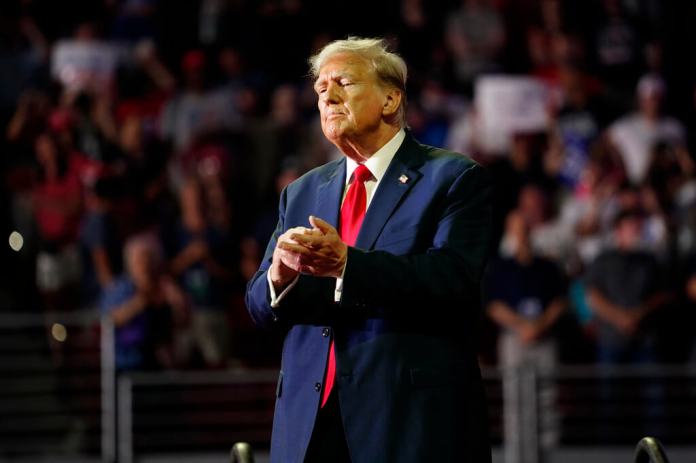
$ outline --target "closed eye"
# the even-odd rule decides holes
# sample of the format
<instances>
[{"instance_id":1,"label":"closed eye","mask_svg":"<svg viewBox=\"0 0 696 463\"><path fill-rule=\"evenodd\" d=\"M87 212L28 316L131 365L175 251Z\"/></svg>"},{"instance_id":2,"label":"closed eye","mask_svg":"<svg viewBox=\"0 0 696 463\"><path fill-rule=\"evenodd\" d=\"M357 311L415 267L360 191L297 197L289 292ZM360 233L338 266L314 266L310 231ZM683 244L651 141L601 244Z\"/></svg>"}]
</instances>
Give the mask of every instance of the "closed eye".
<instances>
[{"instance_id":1,"label":"closed eye","mask_svg":"<svg viewBox=\"0 0 696 463\"><path fill-rule=\"evenodd\" d=\"M313 86L316 93L319 94L325 92L327 88L327 85L325 79L321 79L321 80L316 81Z\"/></svg>"}]
</instances>

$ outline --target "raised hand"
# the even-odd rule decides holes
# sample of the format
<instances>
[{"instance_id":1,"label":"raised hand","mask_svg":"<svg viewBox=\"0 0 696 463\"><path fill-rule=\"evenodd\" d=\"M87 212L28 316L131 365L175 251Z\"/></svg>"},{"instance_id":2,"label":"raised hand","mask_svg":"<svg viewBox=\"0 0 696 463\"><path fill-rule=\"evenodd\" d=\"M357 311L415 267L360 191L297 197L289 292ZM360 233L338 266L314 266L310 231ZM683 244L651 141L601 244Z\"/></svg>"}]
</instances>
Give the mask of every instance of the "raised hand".
<instances>
[{"instance_id":1,"label":"raised hand","mask_svg":"<svg viewBox=\"0 0 696 463\"><path fill-rule=\"evenodd\" d=\"M341 277L345 266L347 255L347 246L341 239L336 229L320 218L310 216L309 221L313 228L309 233L291 233L289 239L278 245L288 256L292 256L293 266L300 272L316 276Z\"/></svg>"},{"instance_id":2,"label":"raised hand","mask_svg":"<svg viewBox=\"0 0 696 463\"><path fill-rule=\"evenodd\" d=\"M297 244L290 236L315 233L313 230L305 227L295 227L288 230L279 237L277 241L273 256L272 264L269 270L271 279L276 289L280 289L288 285L297 276L300 271L299 255L288 251L283 247L289 244Z\"/></svg>"}]
</instances>

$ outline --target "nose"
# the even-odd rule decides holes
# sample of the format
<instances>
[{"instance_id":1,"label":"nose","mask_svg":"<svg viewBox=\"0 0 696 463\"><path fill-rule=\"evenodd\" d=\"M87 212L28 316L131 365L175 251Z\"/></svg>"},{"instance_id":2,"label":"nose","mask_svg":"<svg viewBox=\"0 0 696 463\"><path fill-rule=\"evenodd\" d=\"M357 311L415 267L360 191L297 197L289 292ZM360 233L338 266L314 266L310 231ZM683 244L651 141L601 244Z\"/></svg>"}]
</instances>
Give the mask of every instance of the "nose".
<instances>
[{"instance_id":1,"label":"nose","mask_svg":"<svg viewBox=\"0 0 696 463\"><path fill-rule=\"evenodd\" d=\"M334 104L339 103L340 99L340 94L338 90L338 87L335 82L329 82L325 91L321 95L321 99L324 104Z\"/></svg>"}]
</instances>

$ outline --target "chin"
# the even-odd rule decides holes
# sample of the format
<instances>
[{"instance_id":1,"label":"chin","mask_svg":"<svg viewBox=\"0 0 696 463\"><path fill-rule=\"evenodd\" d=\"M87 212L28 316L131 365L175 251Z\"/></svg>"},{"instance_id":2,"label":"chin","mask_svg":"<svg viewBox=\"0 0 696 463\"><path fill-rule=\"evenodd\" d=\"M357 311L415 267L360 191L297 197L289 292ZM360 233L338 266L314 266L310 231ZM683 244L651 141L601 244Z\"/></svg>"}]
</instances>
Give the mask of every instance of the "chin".
<instances>
[{"instance_id":1,"label":"chin","mask_svg":"<svg viewBox=\"0 0 696 463\"><path fill-rule=\"evenodd\" d=\"M329 141L336 142L343 138L345 131L343 128L334 125L330 125L323 128L323 132L325 136Z\"/></svg>"}]
</instances>

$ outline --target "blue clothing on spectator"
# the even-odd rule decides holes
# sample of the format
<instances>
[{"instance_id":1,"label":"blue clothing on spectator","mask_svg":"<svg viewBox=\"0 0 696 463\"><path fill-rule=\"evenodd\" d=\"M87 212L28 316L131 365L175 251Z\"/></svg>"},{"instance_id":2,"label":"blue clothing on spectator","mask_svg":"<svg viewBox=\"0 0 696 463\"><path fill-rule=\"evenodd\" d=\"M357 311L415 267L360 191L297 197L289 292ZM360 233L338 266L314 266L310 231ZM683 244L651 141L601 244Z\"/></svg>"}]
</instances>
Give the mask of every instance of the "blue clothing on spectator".
<instances>
[{"instance_id":1,"label":"blue clothing on spectator","mask_svg":"<svg viewBox=\"0 0 696 463\"><path fill-rule=\"evenodd\" d=\"M576 279L569 285L569 296L571 304L574 310L574 313L579 323L584 326L591 322L595 316L587 302L586 293L586 289L584 283L581 279Z\"/></svg>"},{"instance_id":2,"label":"blue clothing on spectator","mask_svg":"<svg viewBox=\"0 0 696 463\"><path fill-rule=\"evenodd\" d=\"M155 369L161 367L157 357L158 350L171 344L172 338L173 321L171 308L166 302L158 303L148 302L143 310L126 323L115 330L115 346L116 366L118 370ZM105 289L101 302L100 307L103 314L108 314L133 297L137 290L131 279L127 276L121 276L112 285Z\"/></svg>"},{"instance_id":3,"label":"blue clothing on spectator","mask_svg":"<svg viewBox=\"0 0 696 463\"><path fill-rule=\"evenodd\" d=\"M148 313L144 310L123 326L115 329L115 346L116 368L120 370L131 370L143 367L145 363L143 348L146 340L148 327ZM101 300L100 307L102 314L107 315L119 306L133 297L136 292L135 286L128 276L121 276L113 284L104 290Z\"/></svg>"},{"instance_id":4,"label":"blue clothing on spectator","mask_svg":"<svg viewBox=\"0 0 696 463\"><path fill-rule=\"evenodd\" d=\"M203 261L198 261L184 270L178 279L183 290L189 297L194 308L224 308L225 282L210 274ZM219 262L224 258L225 236L213 227L209 227L200 235L193 234L181 224L176 232L175 243L176 247L175 254L180 252L197 239L203 240L210 250L210 258Z\"/></svg>"},{"instance_id":5,"label":"blue clothing on spectator","mask_svg":"<svg viewBox=\"0 0 696 463\"><path fill-rule=\"evenodd\" d=\"M485 280L484 291L485 301L490 302L497 300L503 302L523 317L532 320L541 316L551 302L555 299L564 296L565 284L561 271L553 262L536 256L529 264L522 264L512 258L501 258L491 263Z\"/></svg>"},{"instance_id":6,"label":"blue clothing on spectator","mask_svg":"<svg viewBox=\"0 0 696 463\"><path fill-rule=\"evenodd\" d=\"M112 273L117 276L122 270L122 244L115 231L115 227L111 218L108 213L100 212L91 212L84 217L80 232L80 238L84 252L84 268L82 282L82 291L85 302L90 303L98 299L101 289L94 266L92 258L92 252L101 246L106 253Z\"/></svg>"}]
</instances>

